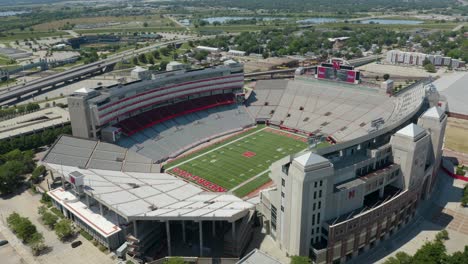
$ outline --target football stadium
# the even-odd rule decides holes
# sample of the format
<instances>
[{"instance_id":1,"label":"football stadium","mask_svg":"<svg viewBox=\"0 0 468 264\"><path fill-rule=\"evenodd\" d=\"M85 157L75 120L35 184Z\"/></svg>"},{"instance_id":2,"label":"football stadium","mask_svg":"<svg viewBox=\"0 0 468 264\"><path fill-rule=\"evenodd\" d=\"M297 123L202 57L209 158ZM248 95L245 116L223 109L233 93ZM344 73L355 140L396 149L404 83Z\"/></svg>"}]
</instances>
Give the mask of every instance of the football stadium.
<instances>
[{"instance_id":1,"label":"football stadium","mask_svg":"<svg viewBox=\"0 0 468 264\"><path fill-rule=\"evenodd\" d=\"M413 215L417 200L428 197L440 159L440 148L445 127L444 103L439 101L438 93L428 80L417 82L392 95L385 89L360 82L360 74L350 66L333 61L305 71L298 69L293 79L257 81L254 90L244 89L243 65L227 60L224 65L201 69L160 72L138 71L141 80L107 87L81 88L68 98L68 103L73 136L62 135L48 151L41 162L63 178L62 186L49 192L57 208L107 248L141 261L155 260L167 256L186 256L220 258L241 258L251 246L251 238L261 226L279 247L289 255L308 255L318 264L349 260L389 232L379 227L377 234L363 219L359 226L364 232L365 240L353 242L357 246L337 248L346 235L356 234L351 230L340 232L347 223L376 212L385 206L394 206L388 212L401 209L400 205L409 206L404 215L388 224L388 228L399 225ZM403 161L416 159L417 170ZM383 216L373 217L382 226ZM415 158L415 153L425 153Z\"/></svg>"}]
</instances>

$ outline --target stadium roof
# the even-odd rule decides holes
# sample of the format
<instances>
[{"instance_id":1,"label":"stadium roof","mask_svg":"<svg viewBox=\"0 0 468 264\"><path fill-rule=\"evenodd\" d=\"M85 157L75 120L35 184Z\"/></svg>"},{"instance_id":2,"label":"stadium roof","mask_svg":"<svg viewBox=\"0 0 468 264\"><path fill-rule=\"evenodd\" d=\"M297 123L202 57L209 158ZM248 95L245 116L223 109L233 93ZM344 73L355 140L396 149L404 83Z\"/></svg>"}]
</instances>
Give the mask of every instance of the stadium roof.
<instances>
[{"instance_id":1,"label":"stadium roof","mask_svg":"<svg viewBox=\"0 0 468 264\"><path fill-rule=\"evenodd\" d=\"M140 220L225 220L232 221L243 217L248 211L254 207L253 203L245 201L231 194L223 193L208 192L180 178L164 173L159 173L159 164L152 164L151 160L129 150L111 144L90 140L74 138L69 136L62 136L43 158L43 163L58 173L66 176L77 171L84 176L84 191L92 197L127 219Z\"/></svg>"}]
</instances>

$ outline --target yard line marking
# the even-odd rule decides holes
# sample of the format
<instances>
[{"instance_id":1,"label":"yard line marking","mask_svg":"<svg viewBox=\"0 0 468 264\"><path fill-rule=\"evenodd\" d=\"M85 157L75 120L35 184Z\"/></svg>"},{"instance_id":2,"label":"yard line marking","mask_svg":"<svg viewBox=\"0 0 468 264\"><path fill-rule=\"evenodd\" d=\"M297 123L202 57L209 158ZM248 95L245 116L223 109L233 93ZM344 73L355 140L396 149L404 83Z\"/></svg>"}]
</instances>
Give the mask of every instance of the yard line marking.
<instances>
[{"instance_id":1,"label":"yard line marking","mask_svg":"<svg viewBox=\"0 0 468 264\"><path fill-rule=\"evenodd\" d=\"M234 191L245 185L250 182L266 173L270 171L269 170L268 168L267 170L263 171L247 180L241 183L232 189L228 191L230 192L228 193L233 193L233 191Z\"/></svg>"},{"instance_id":2,"label":"yard line marking","mask_svg":"<svg viewBox=\"0 0 468 264\"><path fill-rule=\"evenodd\" d=\"M183 162L168 168L166 169L169 170L170 170L176 167L181 166L186 163L210 153L224 147L234 143L252 135L256 134L266 129L266 127L257 131L244 136L230 142L226 144L220 146L209 151L196 156Z\"/></svg>"}]
</instances>

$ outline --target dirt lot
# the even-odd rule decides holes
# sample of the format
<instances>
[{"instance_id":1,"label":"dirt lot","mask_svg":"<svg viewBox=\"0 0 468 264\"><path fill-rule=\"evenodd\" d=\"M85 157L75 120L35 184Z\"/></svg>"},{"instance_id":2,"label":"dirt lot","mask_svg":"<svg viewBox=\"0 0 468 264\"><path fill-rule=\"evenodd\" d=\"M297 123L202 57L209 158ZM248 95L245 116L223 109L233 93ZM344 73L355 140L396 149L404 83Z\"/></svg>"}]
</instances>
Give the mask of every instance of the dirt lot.
<instances>
[{"instance_id":1,"label":"dirt lot","mask_svg":"<svg viewBox=\"0 0 468 264\"><path fill-rule=\"evenodd\" d=\"M464 153L468 153L468 120L457 119L453 118L449 118L448 120L445 137L445 147L451 150L458 152Z\"/></svg>"}]
</instances>

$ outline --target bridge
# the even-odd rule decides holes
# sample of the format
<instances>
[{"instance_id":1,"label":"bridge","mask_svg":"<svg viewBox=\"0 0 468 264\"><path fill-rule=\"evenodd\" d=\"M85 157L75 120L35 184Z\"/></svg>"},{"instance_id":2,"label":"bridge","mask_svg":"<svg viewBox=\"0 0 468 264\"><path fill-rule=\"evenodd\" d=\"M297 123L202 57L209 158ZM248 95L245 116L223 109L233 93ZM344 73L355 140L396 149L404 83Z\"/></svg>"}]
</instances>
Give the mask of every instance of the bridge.
<instances>
[{"instance_id":1,"label":"bridge","mask_svg":"<svg viewBox=\"0 0 468 264\"><path fill-rule=\"evenodd\" d=\"M290 68L288 69L282 69L259 72L248 73L243 76L248 79L254 77L262 76L266 75L270 75L270 78L273 78L274 75L281 75L281 76L285 75L292 76L296 70L298 68ZM358 67L375 61L383 57L380 55L373 55L367 57L359 58L347 61L353 66ZM315 66L303 67L305 70L318 67L317 66L316 64Z\"/></svg>"},{"instance_id":2,"label":"bridge","mask_svg":"<svg viewBox=\"0 0 468 264\"><path fill-rule=\"evenodd\" d=\"M0 106L9 104L12 101L19 101L24 96L29 96L35 93L40 93L46 90L51 90L56 88L60 84L66 84L73 81L78 80L86 76L90 76L112 70L116 63L131 58L140 54L149 52L157 48L171 44L180 44L190 40L209 38L211 36L206 36L202 37L194 37L181 40L175 40L157 44L132 51L127 51L111 56L106 59L73 68L66 71L28 82L28 83L21 84L4 89L0 91Z\"/></svg>"}]
</instances>

